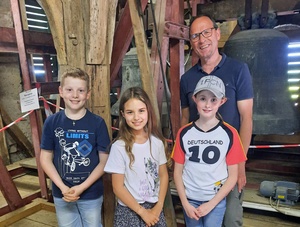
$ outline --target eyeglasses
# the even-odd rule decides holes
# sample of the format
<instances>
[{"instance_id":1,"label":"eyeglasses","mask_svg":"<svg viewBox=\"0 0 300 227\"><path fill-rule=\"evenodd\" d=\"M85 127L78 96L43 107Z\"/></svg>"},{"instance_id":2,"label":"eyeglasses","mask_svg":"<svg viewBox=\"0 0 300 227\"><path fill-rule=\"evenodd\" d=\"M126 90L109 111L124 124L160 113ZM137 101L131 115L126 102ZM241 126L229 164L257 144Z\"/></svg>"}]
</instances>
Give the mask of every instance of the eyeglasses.
<instances>
[{"instance_id":1,"label":"eyeglasses","mask_svg":"<svg viewBox=\"0 0 300 227\"><path fill-rule=\"evenodd\" d=\"M190 37L190 39L192 42L196 42L199 41L200 37L201 34L204 38L207 38L211 36L212 34L212 30L217 28L213 27L211 28L206 29L199 33L192 34Z\"/></svg>"}]
</instances>

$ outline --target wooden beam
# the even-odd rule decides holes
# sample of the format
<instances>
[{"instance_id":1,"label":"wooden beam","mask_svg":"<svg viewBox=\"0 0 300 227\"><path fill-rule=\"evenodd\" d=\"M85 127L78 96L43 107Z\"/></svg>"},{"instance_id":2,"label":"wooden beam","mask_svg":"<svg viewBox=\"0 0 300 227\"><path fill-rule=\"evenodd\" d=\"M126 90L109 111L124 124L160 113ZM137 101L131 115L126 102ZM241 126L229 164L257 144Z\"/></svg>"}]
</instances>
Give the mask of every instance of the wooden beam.
<instances>
[{"instance_id":1,"label":"wooden beam","mask_svg":"<svg viewBox=\"0 0 300 227\"><path fill-rule=\"evenodd\" d=\"M25 175L28 171L29 170L21 166L18 167L13 169L8 169L9 172L11 177L13 178Z\"/></svg>"},{"instance_id":2,"label":"wooden beam","mask_svg":"<svg viewBox=\"0 0 300 227\"><path fill-rule=\"evenodd\" d=\"M55 50L51 34L39 32L31 31L25 31L24 29L24 42L26 46L26 53L32 54L35 53L39 53L56 54L56 50ZM15 29L12 28L0 27L0 52L5 52L18 53L19 50L18 50L16 38Z\"/></svg>"},{"instance_id":3,"label":"wooden beam","mask_svg":"<svg viewBox=\"0 0 300 227\"><path fill-rule=\"evenodd\" d=\"M188 9L188 4L187 2L191 3L190 4L190 8L191 6L193 13L192 11L193 16L195 16L194 11L194 7L196 10L196 6L199 4L203 4L206 3L207 0L186 0L184 3L184 8L187 9Z\"/></svg>"},{"instance_id":4,"label":"wooden beam","mask_svg":"<svg viewBox=\"0 0 300 227\"><path fill-rule=\"evenodd\" d=\"M0 132L0 155L2 158L4 164L6 165L10 164L10 160L9 153L7 146L6 140L5 131L1 131L3 132ZM0 128L3 128L4 127L2 119L1 108L0 109Z\"/></svg>"},{"instance_id":5,"label":"wooden beam","mask_svg":"<svg viewBox=\"0 0 300 227\"><path fill-rule=\"evenodd\" d=\"M111 0L109 5L108 12L107 31L106 42L107 40L106 53L102 63L105 64L111 64L112 55L113 43L115 31L116 23L116 18L117 10L118 0ZM109 71L110 72L111 68Z\"/></svg>"},{"instance_id":6,"label":"wooden beam","mask_svg":"<svg viewBox=\"0 0 300 227\"><path fill-rule=\"evenodd\" d=\"M105 121L109 129L111 125L110 102L110 67L114 34L115 30L115 25L116 9L118 1L117 0L103 1L90 0L90 7L85 6L84 12L85 18L89 18L88 23L85 24L87 37L86 38L86 70L91 77L91 97L89 103L89 109L94 113L101 116ZM104 226L113 226L115 204L115 196L112 187L111 179L109 174L105 174L103 177L104 184L103 217L103 222ZM112 137L111 129L109 131L110 137Z\"/></svg>"},{"instance_id":7,"label":"wooden beam","mask_svg":"<svg viewBox=\"0 0 300 227\"><path fill-rule=\"evenodd\" d=\"M116 28L116 31L114 37L111 62L110 71L111 76L110 77L110 85L112 86L114 82L115 78L116 79L126 53L127 52L133 37L133 31L131 19L129 10L129 6L128 1L127 1L122 14ZM141 0L141 11L144 12L148 2L148 0Z\"/></svg>"},{"instance_id":8,"label":"wooden beam","mask_svg":"<svg viewBox=\"0 0 300 227\"><path fill-rule=\"evenodd\" d=\"M151 70L153 74L152 77L153 77L155 89L157 97L158 107L160 115L162 115L162 106L163 98L165 94L165 84L163 84L167 81L166 74L166 66L167 54L168 54L165 50L169 51L168 50L168 44L167 48L162 48L162 42L165 28L165 23L166 1L164 0L157 0L153 8L154 13L153 20L152 44L151 51ZM151 10L152 13L152 6L150 4ZM157 27L157 35L156 33L156 29ZM162 49L165 51L162 53ZM158 41L157 39L158 36Z\"/></svg>"},{"instance_id":9,"label":"wooden beam","mask_svg":"<svg viewBox=\"0 0 300 227\"><path fill-rule=\"evenodd\" d=\"M75 1L63 0L63 18L64 26L61 28L56 28L63 30L65 38L64 38L66 46L67 67L78 67L84 69L86 62L84 52L85 54L85 37L84 30L85 22L83 19L83 14L84 8L81 3L88 4L87 0L83 2L78 0ZM73 54L75 53L83 53L81 54ZM51 4L56 4L55 2Z\"/></svg>"},{"instance_id":10,"label":"wooden beam","mask_svg":"<svg viewBox=\"0 0 300 227\"><path fill-rule=\"evenodd\" d=\"M141 77L142 84L144 89L148 95L152 103L156 117L158 121L158 125L160 125L160 117L159 113L158 108L156 93L151 70L149 52L146 40L143 23L142 16L138 13L140 10L137 5L136 1L128 1L129 3L130 14L133 27L134 34L136 47Z\"/></svg>"},{"instance_id":11,"label":"wooden beam","mask_svg":"<svg viewBox=\"0 0 300 227\"><path fill-rule=\"evenodd\" d=\"M37 192L26 197L22 199L24 205L30 204L33 200L41 197L41 194L39 190L38 192ZM0 217L2 218L1 216L6 214L11 213L11 211L9 207L10 206L4 206L6 207L1 207L0 210ZM0 221L0 226L2 226L1 223Z\"/></svg>"},{"instance_id":12,"label":"wooden beam","mask_svg":"<svg viewBox=\"0 0 300 227\"><path fill-rule=\"evenodd\" d=\"M23 30L24 36L24 42L26 46L28 45L35 46L46 47L44 46L54 47L54 43L52 37L53 36L49 33L32 31ZM2 27L0 27L0 35L1 33L0 39L0 43L18 44L17 43L16 33L14 28Z\"/></svg>"},{"instance_id":13,"label":"wooden beam","mask_svg":"<svg viewBox=\"0 0 300 227\"><path fill-rule=\"evenodd\" d=\"M54 81L56 82L42 82L34 83L33 82L32 87L36 88L34 87L40 88L40 95L46 95L57 94L59 93L58 89L60 85L60 82L58 81Z\"/></svg>"},{"instance_id":14,"label":"wooden beam","mask_svg":"<svg viewBox=\"0 0 300 227\"><path fill-rule=\"evenodd\" d=\"M137 13L141 11L135 1L129 1L130 14L133 27L134 34L136 47L141 76L141 79L143 88L147 93L153 105L154 111L158 120L158 125L160 125L160 118L154 82L152 73L151 68L149 52L146 40L143 24L142 16ZM164 208L167 224L167 226L176 226L176 221L175 217L174 208L172 202L170 191L168 190L165 200ZM161 33L162 35L162 30Z\"/></svg>"},{"instance_id":15,"label":"wooden beam","mask_svg":"<svg viewBox=\"0 0 300 227\"><path fill-rule=\"evenodd\" d=\"M13 212L7 214L1 217L0 218L0 226L9 226L16 222L33 214L43 209L53 212L55 212L54 209L54 204L44 202L46 201L41 199L36 199L31 203Z\"/></svg>"},{"instance_id":16,"label":"wooden beam","mask_svg":"<svg viewBox=\"0 0 300 227\"><path fill-rule=\"evenodd\" d=\"M169 72L171 76L170 80L171 102L172 103L171 108L171 119L172 125L173 133L174 137L180 127L180 93L179 89L180 85L180 78L184 71L184 41L176 39L170 39L170 72ZM178 24L184 24L184 19L183 17L184 13L183 11L184 7L183 5L184 1L182 0L168 0L168 4L169 4L171 8L168 20Z\"/></svg>"},{"instance_id":17,"label":"wooden beam","mask_svg":"<svg viewBox=\"0 0 300 227\"><path fill-rule=\"evenodd\" d=\"M52 75L52 71L51 64L50 55L43 54L45 55L42 56L43 60L43 64L45 72L45 82L51 82L53 80L52 77L53 79Z\"/></svg>"},{"instance_id":18,"label":"wooden beam","mask_svg":"<svg viewBox=\"0 0 300 227\"><path fill-rule=\"evenodd\" d=\"M85 46L86 44L86 60L87 64L101 64L104 58L105 54L106 43L108 15L108 9L111 2L108 1L89 0L89 7L84 10L85 18L89 18L89 23L86 23L85 29L86 39Z\"/></svg>"},{"instance_id":19,"label":"wooden beam","mask_svg":"<svg viewBox=\"0 0 300 227\"><path fill-rule=\"evenodd\" d=\"M16 124L15 124L10 127L6 129L9 134L20 147L28 156L33 157L34 157L33 147L32 144L27 138L24 134L19 128ZM4 125L7 125L14 121L13 120L6 111L4 107L0 105L1 115Z\"/></svg>"},{"instance_id":20,"label":"wooden beam","mask_svg":"<svg viewBox=\"0 0 300 227\"><path fill-rule=\"evenodd\" d=\"M0 181L0 188L3 195L11 211L21 207L24 205L21 197L9 173L6 167L3 162L2 158L0 156L0 170L1 174Z\"/></svg>"},{"instance_id":21,"label":"wooden beam","mask_svg":"<svg viewBox=\"0 0 300 227\"><path fill-rule=\"evenodd\" d=\"M53 38L54 43L57 54L57 59L59 64L67 64L67 56L65 39L64 30L64 24L63 5L63 1L43 0L36 0L39 4L44 10L45 14L46 14Z\"/></svg>"},{"instance_id":22,"label":"wooden beam","mask_svg":"<svg viewBox=\"0 0 300 227\"><path fill-rule=\"evenodd\" d=\"M30 88L30 76L29 67L27 62L26 49L24 40L23 29L21 21L21 15L19 3L17 0L11 0L11 6L13 17L15 29L16 41L18 48L20 65L21 67L22 77L25 90L29 90Z\"/></svg>"},{"instance_id":23,"label":"wooden beam","mask_svg":"<svg viewBox=\"0 0 300 227\"><path fill-rule=\"evenodd\" d=\"M165 24L165 26L164 35L170 38L175 39L189 41L189 27L185 25L180 24L175 22L170 21L166 21Z\"/></svg>"},{"instance_id":24,"label":"wooden beam","mask_svg":"<svg viewBox=\"0 0 300 227\"><path fill-rule=\"evenodd\" d=\"M11 6L13 17L15 27L16 37L17 44L19 52L19 57L21 68L22 74L23 86L25 91L31 89L31 84L30 80L29 67L27 63L27 58L26 49L24 41L23 28L22 28L20 8L18 0L11 0ZM40 156L40 138L38 122L38 118L36 112L29 115L31 128L33 145L37 162L39 179L41 187L41 193L44 198L48 198L47 185L45 174L42 170L39 160Z\"/></svg>"}]
</instances>

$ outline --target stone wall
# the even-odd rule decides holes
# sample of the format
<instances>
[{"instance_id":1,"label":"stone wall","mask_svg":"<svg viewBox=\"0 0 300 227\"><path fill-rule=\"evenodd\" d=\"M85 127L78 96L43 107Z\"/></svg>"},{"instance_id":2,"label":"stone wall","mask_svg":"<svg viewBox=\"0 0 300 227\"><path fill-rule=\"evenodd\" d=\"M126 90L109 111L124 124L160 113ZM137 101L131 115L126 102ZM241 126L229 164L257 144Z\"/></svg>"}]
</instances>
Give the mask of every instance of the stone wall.
<instances>
[{"instance_id":1,"label":"stone wall","mask_svg":"<svg viewBox=\"0 0 300 227\"><path fill-rule=\"evenodd\" d=\"M0 103L2 107L8 114L13 121L24 115L21 111L19 99L19 94L23 91L21 74L20 69L18 54L14 53L6 53L0 52ZM9 0L0 0L0 27L13 27L13 22ZM9 135L6 131L7 147L8 147L12 163L26 156L19 148L16 143ZM27 117L20 122L16 124L22 131L29 141L32 141L31 136L31 131L30 126L29 117Z\"/></svg>"}]
</instances>

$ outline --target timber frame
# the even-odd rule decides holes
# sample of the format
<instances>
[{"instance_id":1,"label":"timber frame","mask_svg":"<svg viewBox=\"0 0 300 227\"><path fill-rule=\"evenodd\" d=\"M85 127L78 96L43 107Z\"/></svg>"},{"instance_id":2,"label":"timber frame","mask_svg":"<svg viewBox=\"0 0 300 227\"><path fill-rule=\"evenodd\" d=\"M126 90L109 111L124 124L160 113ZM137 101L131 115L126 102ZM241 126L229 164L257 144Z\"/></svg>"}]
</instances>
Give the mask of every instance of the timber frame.
<instances>
[{"instance_id":1,"label":"timber frame","mask_svg":"<svg viewBox=\"0 0 300 227\"><path fill-rule=\"evenodd\" d=\"M54 204L46 201L44 199L36 198L29 204L25 205L21 208L13 212L9 213L6 214L0 217L0 226L9 226L39 211L43 210L55 213L55 209Z\"/></svg>"},{"instance_id":2,"label":"timber frame","mask_svg":"<svg viewBox=\"0 0 300 227\"><path fill-rule=\"evenodd\" d=\"M151 51L151 60L147 66L143 70L151 74L154 86L147 92L153 95L152 100L157 98L158 114L161 112L162 102L164 94L164 84L163 72L166 73L166 60L168 56L170 64L169 73L171 75L170 82L171 102L170 113L172 128L172 132L174 136L180 127L179 81L181 76L184 72L184 41L189 40L189 28L184 25L184 11L187 7L187 2L183 0L156 0L157 6L162 9L156 16L157 18L159 41L153 41ZM12 11L15 28L6 28L0 27L0 52L19 53L24 89L28 90L36 86L32 81L28 63L28 54L37 53L46 55L56 53L54 42L50 34L28 31L23 30L19 2L18 0L11 0ZM39 160L40 152L41 123L36 111L30 115L30 120L33 142L34 151L36 159L41 192L22 199L12 180L13 176L26 171L23 167L12 171L8 171L0 156L0 169L2 176L0 179L0 187L3 194L7 201L8 206L0 209L0 216L28 204L34 199L40 197L50 200L45 174L41 168ZM143 61L141 58L143 52L144 38L142 34L139 38L138 30L134 26L141 26L139 17L133 14L139 11L144 12L149 0L141 0L139 5L133 4L131 6L127 0L114 33L110 64L108 64L110 69L110 86L112 86L116 79L124 57L131 43L133 36L135 36L137 45L141 48L138 54L139 61ZM59 82L51 82L51 75L45 83L40 83L42 94L56 94ZM190 4L193 16L197 16L197 9L208 2L205 0L190 0ZM174 221L173 207L168 206L164 209L169 209L166 214L171 222ZM110 220L105 220L105 224L112 223L112 218L108 215L104 215ZM109 207L107 213L109 214L115 207ZM197 62L197 58L193 56L193 63ZM112 199L112 191L108 196ZM100 66L97 70L103 70ZM212 10L209 6L207 11ZM147 57L144 52L144 59ZM137 9L134 13L132 9ZM144 67L141 63L139 67ZM51 74L48 67L49 76ZM95 72L91 68L90 72ZM99 110L99 114L104 113Z\"/></svg>"}]
</instances>

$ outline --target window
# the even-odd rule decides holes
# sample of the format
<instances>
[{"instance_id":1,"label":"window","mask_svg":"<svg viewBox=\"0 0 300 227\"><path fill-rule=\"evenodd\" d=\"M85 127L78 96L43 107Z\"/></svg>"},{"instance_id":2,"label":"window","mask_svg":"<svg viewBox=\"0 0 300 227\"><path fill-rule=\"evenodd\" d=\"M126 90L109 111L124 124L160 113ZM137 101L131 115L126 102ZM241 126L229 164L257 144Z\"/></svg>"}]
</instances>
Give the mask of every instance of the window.
<instances>
[{"instance_id":1,"label":"window","mask_svg":"<svg viewBox=\"0 0 300 227\"><path fill-rule=\"evenodd\" d=\"M38 4L36 0L25 0L26 15L27 17L28 29L31 31L35 31L42 32L51 33L47 17L42 7ZM33 54L32 57L34 72L36 82L45 82L45 78L46 72L45 74L44 60L43 56L39 54ZM58 68L56 55L50 55L50 59L51 69L53 81L57 80Z\"/></svg>"},{"instance_id":2,"label":"window","mask_svg":"<svg viewBox=\"0 0 300 227\"><path fill-rule=\"evenodd\" d=\"M299 42L290 42L288 48L288 74L289 90L291 94L291 97L294 101L295 106L298 106L300 87L300 39Z\"/></svg>"}]
</instances>

